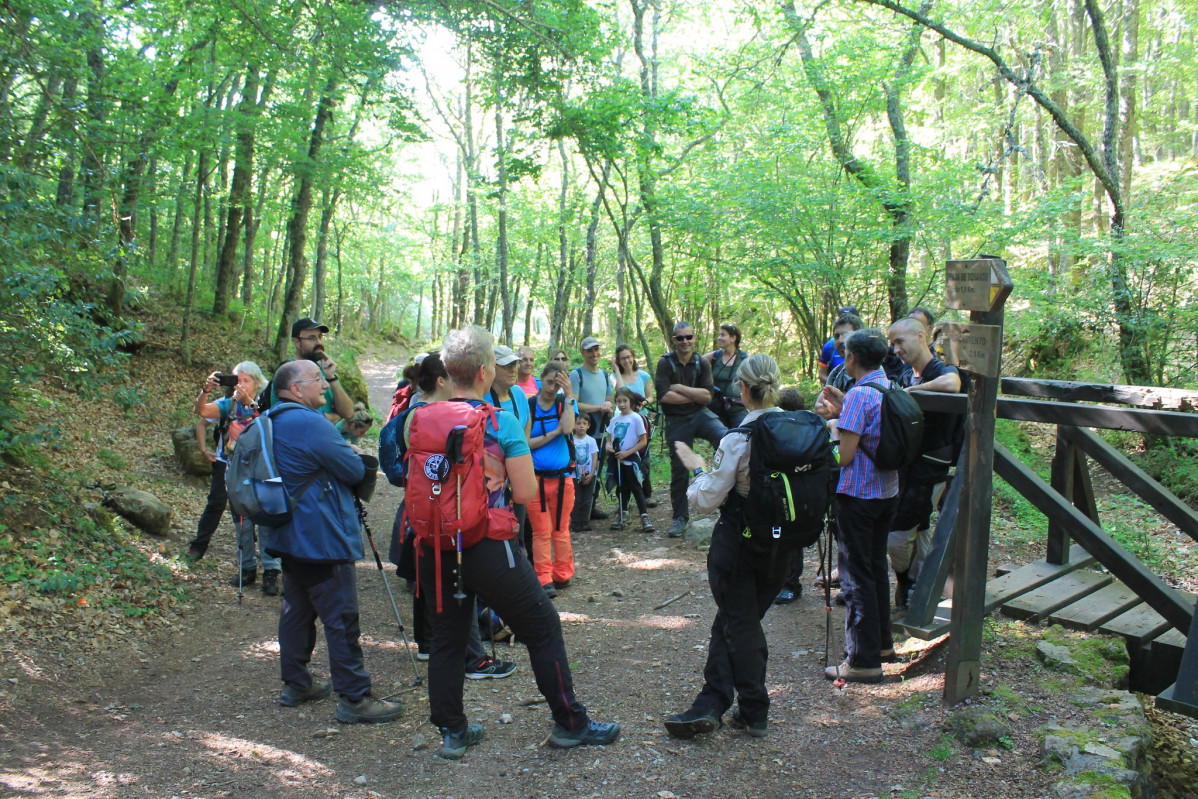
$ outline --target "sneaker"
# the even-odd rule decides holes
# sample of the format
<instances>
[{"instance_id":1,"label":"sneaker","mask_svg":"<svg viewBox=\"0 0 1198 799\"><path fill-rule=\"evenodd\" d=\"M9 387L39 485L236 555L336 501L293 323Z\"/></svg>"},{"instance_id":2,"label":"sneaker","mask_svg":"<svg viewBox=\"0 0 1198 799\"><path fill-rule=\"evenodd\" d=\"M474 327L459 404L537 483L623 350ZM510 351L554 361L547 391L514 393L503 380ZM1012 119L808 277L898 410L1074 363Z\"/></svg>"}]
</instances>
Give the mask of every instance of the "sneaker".
<instances>
[{"instance_id":1,"label":"sneaker","mask_svg":"<svg viewBox=\"0 0 1198 799\"><path fill-rule=\"evenodd\" d=\"M613 531L620 531L624 530L626 526L624 521L618 519L610 524L609 529Z\"/></svg>"},{"instance_id":2,"label":"sneaker","mask_svg":"<svg viewBox=\"0 0 1198 799\"><path fill-rule=\"evenodd\" d=\"M441 748L436 753L439 757L450 760L456 760L462 758L466 752L468 747L476 745L482 741L485 735L483 723L476 723L467 726L462 732L452 733L446 728L440 728L443 740Z\"/></svg>"},{"instance_id":3,"label":"sneaker","mask_svg":"<svg viewBox=\"0 0 1198 799\"><path fill-rule=\"evenodd\" d=\"M597 507L592 509L590 520L604 520L609 518L609 514L601 509Z\"/></svg>"},{"instance_id":4,"label":"sneaker","mask_svg":"<svg viewBox=\"0 0 1198 799\"><path fill-rule=\"evenodd\" d=\"M192 562L197 561L203 558L205 553L205 550L195 545L191 545L183 556L184 559Z\"/></svg>"},{"instance_id":5,"label":"sneaker","mask_svg":"<svg viewBox=\"0 0 1198 799\"><path fill-rule=\"evenodd\" d=\"M421 662L425 662L429 661L430 657L430 653L423 651L418 651L416 655L416 660Z\"/></svg>"},{"instance_id":6,"label":"sneaker","mask_svg":"<svg viewBox=\"0 0 1198 799\"><path fill-rule=\"evenodd\" d=\"M685 517L675 517L668 533L669 538L678 538L683 536L688 526L689 519Z\"/></svg>"},{"instance_id":7,"label":"sneaker","mask_svg":"<svg viewBox=\"0 0 1198 799\"><path fill-rule=\"evenodd\" d=\"M552 599L556 598L557 594L556 588L555 588L552 583L547 585L542 586L545 593L548 598Z\"/></svg>"},{"instance_id":8,"label":"sneaker","mask_svg":"<svg viewBox=\"0 0 1198 799\"><path fill-rule=\"evenodd\" d=\"M285 707L296 707L311 701L320 701L331 694L331 682L313 677L309 688L303 692L289 684L285 685L278 699L278 704Z\"/></svg>"},{"instance_id":9,"label":"sneaker","mask_svg":"<svg viewBox=\"0 0 1198 799\"><path fill-rule=\"evenodd\" d=\"M830 666L825 669L825 678L833 680L841 679L847 682L870 683L880 683L883 679L883 671L881 667L867 668L851 666L847 660L840 664Z\"/></svg>"},{"instance_id":10,"label":"sneaker","mask_svg":"<svg viewBox=\"0 0 1198 799\"><path fill-rule=\"evenodd\" d=\"M648 514L641 514L642 532L649 533L655 532L655 529L650 519Z\"/></svg>"},{"instance_id":11,"label":"sneaker","mask_svg":"<svg viewBox=\"0 0 1198 799\"><path fill-rule=\"evenodd\" d=\"M263 577L261 589L263 594L269 596L278 596L280 592L280 585L281 571L276 569L266 569L263 573Z\"/></svg>"},{"instance_id":12,"label":"sneaker","mask_svg":"<svg viewBox=\"0 0 1198 799\"><path fill-rule=\"evenodd\" d=\"M665 726L669 734L673 737L684 739L693 739L696 735L713 732L722 726L721 714L713 708L701 709L693 707L682 713L669 716L665 721Z\"/></svg>"},{"instance_id":13,"label":"sneaker","mask_svg":"<svg viewBox=\"0 0 1198 799\"><path fill-rule=\"evenodd\" d=\"M548 740L549 745L556 748L569 748L581 745L606 745L612 743L619 737L621 729L618 723L602 723L590 720L586 726L578 730L568 730L560 725L556 725Z\"/></svg>"},{"instance_id":14,"label":"sneaker","mask_svg":"<svg viewBox=\"0 0 1198 799\"><path fill-rule=\"evenodd\" d=\"M517 667L516 663L493 659L485 655L479 662L472 667L467 668L465 674L466 678L476 680L493 678L498 679L505 678L511 675Z\"/></svg>"},{"instance_id":15,"label":"sneaker","mask_svg":"<svg viewBox=\"0 0 1198 799\"><path fill-rule=\"evenodd\" d=\"M798 591L783 587L778 593L774 600L774 605L785 605L793 603L801 594L801 589Z\"/></svg>"},{"instance_id":16,"label":"sneaker","mask_svg":"<svg viewBox=\"0 0 1198 799\"><path fill-rule=\"evenodd\" d=\"M758 721L749 721L743 716L739 707L734 708L729 721L730 726L742 730L746 730L751 737L759 738L766 737L768 730L768 721L764 720Z\"/></svg>"},{"instance_id":17,"label":"sneaker","mask_svg":"<svg viewBox=\"0 0 1198 799\"><path fill-rule=\"evenodd\" d=\"M651 498L646 498L646 506L651 509L656 508L658 504L657 501Z\"/></svg>"},{"instance_id":18,"label":"sneaker","mask_svg":"<svg viewBox=\"0 0 1198 799\"><path fill-rule=\"evenodd\" d=\"M336 720L343 723L387 723L395 720L402 714L402 705L398 702L376 699L368 693L356 702L351 701L342 695L339 701L335 716Z\"/></svg>"},{"instance_id":19,"label":"sneaker","mask_svg":"<svg viewBox=\"0 0 1198 799\"><path fill-rule=\"evenodd\" d=\"M228 581L228 585L235 588L249 586L255 584L257 580L257 569L242 569L239 576L234 576Z\"/></svg>"}]
</instances>

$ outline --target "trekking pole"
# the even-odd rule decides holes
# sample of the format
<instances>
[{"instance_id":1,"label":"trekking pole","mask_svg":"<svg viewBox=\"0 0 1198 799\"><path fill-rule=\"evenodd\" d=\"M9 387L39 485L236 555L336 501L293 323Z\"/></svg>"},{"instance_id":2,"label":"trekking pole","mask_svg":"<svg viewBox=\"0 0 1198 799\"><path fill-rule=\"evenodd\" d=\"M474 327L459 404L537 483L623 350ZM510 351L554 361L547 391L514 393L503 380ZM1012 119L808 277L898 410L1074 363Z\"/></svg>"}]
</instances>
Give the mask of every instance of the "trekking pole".
<instances>
[{"instance_id":1,"label":"trekking pole","mask_svg":"<svg viewBox=\"0 0 1198 799\"><path fill-rule=\"evenodd\" d=\"M623 494L622 484L623 462L613 455L616 459L617 481L617 496L618 522L622 528L624 525L624 509L625 498Z\"/></svg>"},{"instance_id":2,"label":"trekking pole","mask_svg":"<svg viewBox=\"0 0 1198 799\"><path fill-rule=\"evenodd\" d=\"M495 614L493 609L488 605L487 609L489 616L488 630L491 643L492 660L497 660L495 641Z\"/></svg>"},{"instance_id":3,"label":"trekking pole","mask_svg":"<svg viewBox=\"0 0 1198 799\"><path fill-rule=\"evenodd\" d=\"M367 515L366 509L360 499L355 496L354 500L357 507L360 523L366 534L377 567L380 574L394 614L401 636L415 675L414 686L420 685L423 681L418 669L405 628L400 615L395 599L369 526L366 519Z\"/></svg>"},{"instance_id":4,"label":"trekking pole","mask_svg":"<svg viewBox=\"0 0 1198 799\"><path fill-rule=\"evenodd\" d=\"M824 590L826 621L824 664L825 669L829 664L829 656L831 641L831 586L832 550L835 538L833 517L829 508L826 525L827 534L826 557L822 566L824 570Z\"/></svg>"},{"instance_id":5,"label":"trekking pole","mask_svg":"<svg viewBox=\"0 0 1198 799\"><path fill-rule=\"evenodd\" d=\"M457 485L456 506L458 525L456 536L456 569L457 573L456 590L453 596L458 602L460 606L466 598L466 594L464 593L462 567L462 541L461 518L461 475L457 474Z\"/></svg>"}]
</instances>

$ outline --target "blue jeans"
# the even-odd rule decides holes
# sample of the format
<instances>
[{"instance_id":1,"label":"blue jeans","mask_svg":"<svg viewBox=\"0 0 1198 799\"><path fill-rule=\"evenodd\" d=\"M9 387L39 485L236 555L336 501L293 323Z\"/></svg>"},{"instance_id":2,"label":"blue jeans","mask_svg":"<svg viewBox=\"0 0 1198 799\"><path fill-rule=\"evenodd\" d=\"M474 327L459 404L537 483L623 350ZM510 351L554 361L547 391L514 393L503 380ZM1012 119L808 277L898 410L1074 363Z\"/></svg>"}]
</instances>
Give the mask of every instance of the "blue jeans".
<instances>
[{"instance_id":1,"label":"blue jeans","mask_svg":"<svg viewBox=\"0 0 1198 799\"><path fill-rule=\"evenodd\" d=\"M363 653L359 641L360 633L355 564L318 564L302 563L286 558L282 562L284 575L283 600L279 623L280 665L282 681L300 691L306 691L313 683L308 667L316 641L315 619L319 618L323 624L328 652L333 690L353 703L371 691L371 679L365 668Z\"/></svg>"},{"instance_id":2,"label":"blue jeans","mask_svg":"<svg viewBox=\"0 0 1198 799\"><path fill-rule=\"evenodd\" d=\"M257 537L261 563L263 570L280 570L280 559L267 554L267 547L272 546L274 541L274 528L263 525L256 526L250 519L234 517L236 528L241 570L255 570L257 566L257 560L254 549L255 541L255 527L257 527Z\"/></svg>"},{"instance_id":3,"label":"blue jeans","mask_svg":"<svg viewBox=\"0 0 1198 799\"><path fill-rule=\"evenodd\" d=\"M847 611L845 625L846 649L850 666L861 668L876 668L881 666L881 650L894 648L890 624L890 589L887 550L888 535L898 498L880 499L861 499L837 493L839 533L839 571L841 588L845 595Z\"/></svg>"}]
</instances>

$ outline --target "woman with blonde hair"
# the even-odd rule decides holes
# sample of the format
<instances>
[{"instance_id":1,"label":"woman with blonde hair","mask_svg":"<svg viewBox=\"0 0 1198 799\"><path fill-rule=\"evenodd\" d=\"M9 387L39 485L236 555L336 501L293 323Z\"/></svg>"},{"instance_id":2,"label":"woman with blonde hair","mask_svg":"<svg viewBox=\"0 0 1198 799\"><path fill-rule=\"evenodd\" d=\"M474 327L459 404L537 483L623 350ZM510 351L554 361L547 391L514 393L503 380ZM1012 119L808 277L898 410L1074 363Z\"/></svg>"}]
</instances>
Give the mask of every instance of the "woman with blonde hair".
<instances>
[{"instance_id":1,"label":"woman with blonde hair","mask_svg":"<svg viewBox=\"0 0 1198 799\"><path fill-rule=\"evenodd\" d=\"M687 739L716 730L722 723L722 715L738 701L729 723L756 738L767 734L769 696L765 683L768 648L761 622L782 584L788 550L761 544L745 535L744 510L750 486L750 437L741 430L732 430L724 436L714 458L715 468L708 472L702 459L683 442L676 443L679 460L696 475L687 493L691 511L707 514L719 508L722 514L713 531L708 557L708 578L717 607L704 673L704 685L688 710L668 717L664 723L671 736ZM737 371L736 382L747 411L742 423L749 426L762 416L782 411L776 405L782 381L777 363L767 354L755 354L745 359Z\"/></svg>"}]
</instances>

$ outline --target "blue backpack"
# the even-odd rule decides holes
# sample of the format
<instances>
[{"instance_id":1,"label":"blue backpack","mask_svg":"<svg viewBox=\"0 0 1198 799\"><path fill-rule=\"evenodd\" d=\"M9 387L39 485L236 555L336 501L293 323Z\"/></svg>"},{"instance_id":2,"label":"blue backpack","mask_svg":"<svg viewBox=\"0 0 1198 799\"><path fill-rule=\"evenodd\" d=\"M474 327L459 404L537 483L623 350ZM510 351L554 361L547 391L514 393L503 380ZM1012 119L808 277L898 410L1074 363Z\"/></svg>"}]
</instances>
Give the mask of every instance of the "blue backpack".
<instances>
[{"instance_id":1,"label":"blue backpack","mask_svg":"<svg viewBox=\"0 0 1198 799\"><path fill-rule=\"evenodd\" d=\"M290 523L295 506L300 498L316 479L310 480L291 496L278 473L273 450L273 432L272 417L287 410L305 407L293 402L285 402L276 405L252 421L240 435L230 455L225 477L229 505L237 516L249 519L255 523L271 527L280 527Z\"/></svg>"}]
</instances>

